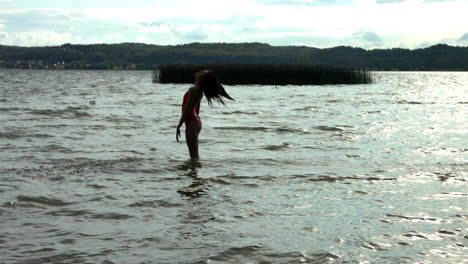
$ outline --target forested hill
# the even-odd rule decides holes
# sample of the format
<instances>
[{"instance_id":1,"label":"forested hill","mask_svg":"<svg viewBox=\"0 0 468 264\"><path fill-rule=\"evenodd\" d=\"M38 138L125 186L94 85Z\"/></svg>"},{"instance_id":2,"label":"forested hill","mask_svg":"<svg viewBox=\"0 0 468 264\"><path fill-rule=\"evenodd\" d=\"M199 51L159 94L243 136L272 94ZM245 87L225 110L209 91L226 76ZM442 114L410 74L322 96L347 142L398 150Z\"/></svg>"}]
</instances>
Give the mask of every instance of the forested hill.
<instances>
[{"instance_id":1,"label":"forested hill","mask_svg":"<svg viewBox=\"0 0 468 264\"><path fill-rule=\"evenodd\" d=\"M166 46L131 43L123 43L121 44L103 44L81 45L67 44L51 47L34 47L0 46L0 68L53 68L76 69L153 69L159 64L176 64L180 63L193 64L215 64L219 63L254 64L305 64L343 66L347 67L364 68L371 70L437 70L441 71L468 70L468 47L455 47L441 44L422 49L409 50L397 48L368 50L344 46L322 49L300 46L272 46L260 43L239 43L235 44L223 43L196 43L172 46Z\"/></svg>"}]
</instances>

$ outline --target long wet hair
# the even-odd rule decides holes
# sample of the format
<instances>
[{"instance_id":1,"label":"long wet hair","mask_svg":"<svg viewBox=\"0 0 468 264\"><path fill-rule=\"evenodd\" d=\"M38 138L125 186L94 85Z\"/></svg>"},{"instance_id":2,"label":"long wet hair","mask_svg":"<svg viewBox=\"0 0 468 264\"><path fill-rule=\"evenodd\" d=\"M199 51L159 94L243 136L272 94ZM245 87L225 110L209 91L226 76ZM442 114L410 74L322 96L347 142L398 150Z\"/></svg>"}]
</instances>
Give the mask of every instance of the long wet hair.
<instances>
[{"instance_id":1,"label":"long wet hair","mask_svg":"<svg viewBox=\"0 0 468 264\"><path fill-rule=\"evenodd\" d=\"M224 105L226 104L221 97L224 97L230 100L235 101L225 90L221 84L214 71L208 69L203 71L203 75L200 76L198 82L204 94L207 99L209 105L212 106L212 101L214 100Z\"/></svg>"}]
</instances>

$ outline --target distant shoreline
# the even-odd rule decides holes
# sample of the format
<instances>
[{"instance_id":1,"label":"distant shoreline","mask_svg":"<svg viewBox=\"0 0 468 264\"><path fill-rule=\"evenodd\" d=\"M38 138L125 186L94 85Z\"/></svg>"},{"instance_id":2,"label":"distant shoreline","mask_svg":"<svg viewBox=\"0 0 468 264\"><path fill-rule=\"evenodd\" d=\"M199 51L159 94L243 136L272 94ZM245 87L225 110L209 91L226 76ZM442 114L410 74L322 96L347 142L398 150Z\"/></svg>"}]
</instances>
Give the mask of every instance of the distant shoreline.
<instances>
[{"instance_id":1,"label":"distant shoreline","mask_svg":"<svg viewBox=\"0 0 468 264\"><path fill-rule=\"evenodd\" d=\"M156 70L154 69L75 69L71 68L65 69L41 68L4 68L0 67L0 70L14 70L35 71L148 71L150 72ZM467 72L468 74L468 70L367 70L370 72L419 72L423 73L438 72L442 73L443 72L448 72L446 73L455 72Z\"/></svg>"},{"instance_id":2,"label":"distant shoreline","mask_svg":"<svg viewBox=\"0 0 468 264\"><path fill-rule=\"evenodd\" d=\"M261 43L193 43L184 45L170 46L153 45L134 43L122 43L120 44L95 44L87 45L71 44L49 47L21 47L0 45L0 68L45 69L104 70L153 70L162 64L294 64L342 67L364 69L371 71L468 71L468 47L458 47L441 44L421 49L412 50L399 48L366 50L361 48L343 46L321 49L302 46L272 46Z\"/></svg>"}]
</instances>

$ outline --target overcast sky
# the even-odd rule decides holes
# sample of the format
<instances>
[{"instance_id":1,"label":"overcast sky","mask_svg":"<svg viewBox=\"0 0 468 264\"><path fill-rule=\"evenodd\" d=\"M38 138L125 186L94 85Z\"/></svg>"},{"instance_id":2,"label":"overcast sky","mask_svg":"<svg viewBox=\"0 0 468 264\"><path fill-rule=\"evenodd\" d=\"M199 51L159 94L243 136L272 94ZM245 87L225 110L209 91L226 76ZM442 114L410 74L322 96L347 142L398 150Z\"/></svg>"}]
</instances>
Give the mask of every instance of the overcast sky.
<instances>
[{"instance_id":1,"label":"overcast sky","mask_svg":"<svg viewBox=\"0 0 468 264\"><path fill-rule=\"evenodd\" d=\"M34 46L46 46L73 43L79 44L135 42L164 45L172 45L196 42L262 42L277 46L294 45L303 45L322 48L343 45L362 47L367 49L400 47L414 49L441 43L463 46L468 46L468 0L197 0L54 0L0 0L0 44L7 45Z\"/></svg>"}]
</instances>

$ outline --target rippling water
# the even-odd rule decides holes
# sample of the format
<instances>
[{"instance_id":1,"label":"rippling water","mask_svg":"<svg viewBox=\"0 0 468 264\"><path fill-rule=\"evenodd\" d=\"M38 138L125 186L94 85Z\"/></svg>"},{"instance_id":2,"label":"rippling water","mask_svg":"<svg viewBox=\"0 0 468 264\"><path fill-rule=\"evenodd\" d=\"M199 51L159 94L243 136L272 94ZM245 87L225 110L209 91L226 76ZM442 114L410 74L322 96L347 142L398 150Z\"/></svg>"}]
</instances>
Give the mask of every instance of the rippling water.
<instances>
[{"instance_id":1,"label":"rippling water","mask_svg":"<svg viewBox=\"0 0 468 264\"><path fill-rule=\"evenodd\" d=\"M226 86L227 91L237 100L226 107L202 105L201 163L190 163L185 142L175 142L175 127L178 121L182 96L189 85L151 84L151 72L123 71L29 71L1 70L0 75L0 254L0 263L366 263L462 263L467 253L468 225L467 190L468 73L374 73L377 83L370 85L297 86Z\"/></svg>"}]
</instances>

